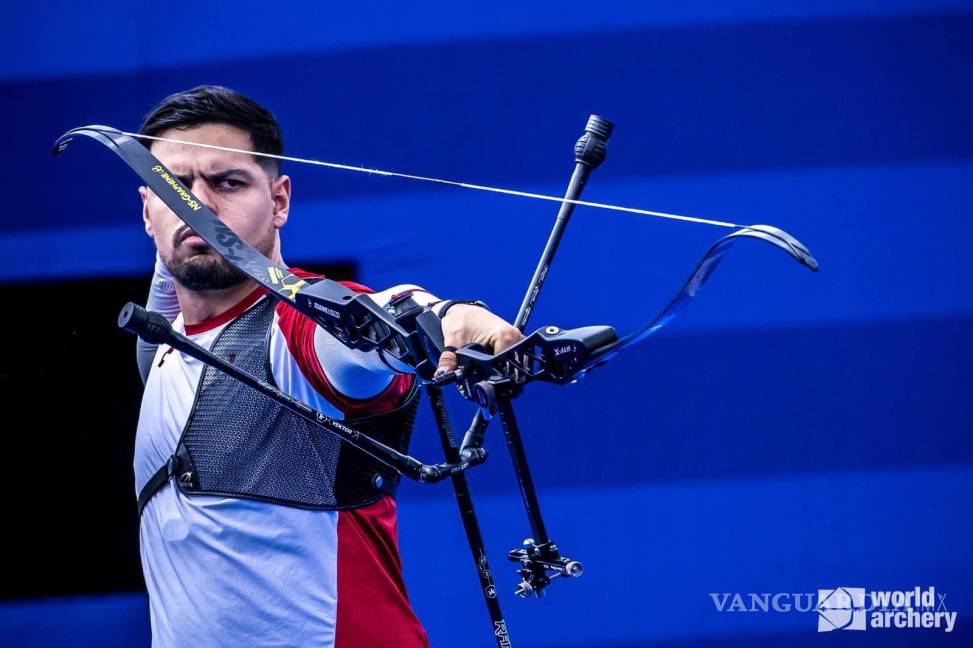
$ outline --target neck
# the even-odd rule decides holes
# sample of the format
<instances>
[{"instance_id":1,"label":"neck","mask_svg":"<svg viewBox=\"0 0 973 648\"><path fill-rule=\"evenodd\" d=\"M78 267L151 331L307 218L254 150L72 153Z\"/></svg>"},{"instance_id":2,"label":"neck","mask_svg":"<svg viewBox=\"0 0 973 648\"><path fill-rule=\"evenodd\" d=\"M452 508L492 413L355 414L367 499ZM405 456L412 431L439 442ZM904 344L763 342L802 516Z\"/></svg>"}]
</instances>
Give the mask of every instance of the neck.
<instances>
[{"instance_id":1,"label":"neck","mask_svg":"<svg viewBox=\"0 0 973 648\"><path fill-rule=\"evenodd\" d=\"M198 291L187 290L177 282L175 283L176 293L183 316L185 324L194 325L225 312L240 302L258 286L253 280L248 280L240 284L225 289Z\"/></svg>"}]
</instances>

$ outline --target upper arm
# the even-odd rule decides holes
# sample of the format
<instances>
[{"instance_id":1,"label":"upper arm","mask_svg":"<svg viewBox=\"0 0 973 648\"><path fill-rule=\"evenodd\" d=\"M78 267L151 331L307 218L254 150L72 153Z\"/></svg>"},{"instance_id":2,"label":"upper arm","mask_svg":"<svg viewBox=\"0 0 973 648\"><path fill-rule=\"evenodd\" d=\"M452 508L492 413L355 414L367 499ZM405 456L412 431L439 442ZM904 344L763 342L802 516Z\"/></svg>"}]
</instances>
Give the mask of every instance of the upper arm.
<instances>
[{"instance_id":1,"label":"upper arm","mask_svg":"<svg viewBox=\"0 0 973 648\"><path fill-rule=\"evenodd\" d=\"M284 304L278 304L271 336L270 353L271 367L275 381L285 391L314 407L332 416L339 415L354 417L393 409L410 389L413 377L402 372L411 368L405 367L392 369L377 351L366 352L349 349L303 314ZM383 306L392 295L402 291L398 287L370 296Z\"/></svg>"}]
</instances>

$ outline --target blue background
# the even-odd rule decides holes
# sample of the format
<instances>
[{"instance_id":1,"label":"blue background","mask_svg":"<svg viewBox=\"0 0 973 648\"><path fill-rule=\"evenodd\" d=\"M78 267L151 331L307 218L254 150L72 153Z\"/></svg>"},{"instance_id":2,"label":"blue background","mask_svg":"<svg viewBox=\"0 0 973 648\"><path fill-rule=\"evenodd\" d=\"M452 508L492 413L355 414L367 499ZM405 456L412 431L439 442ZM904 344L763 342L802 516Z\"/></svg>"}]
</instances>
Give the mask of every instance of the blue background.
<instances>
[{"instance_id":1,"label":"blue background","mask_svg":"<svg viewBox=\"0 0 973 648\"><path fill-rule=\"evenodd\" d=\"M514 572L502 559L528 532L498 427L487 440L493 459L470 475L514 646L809 645L836 641L896 645L969 642L973 597L973 289L969 280L973 167L973 3L955 1L699 2L690 7L659 2L407 3L154 3L129 0L84 4L56 2L8 7L0 41L0 108L4 120L6 205L0 224L0 281L17 284L63 279L150 276L153 250L140 225L135 177L102 148L83 143L55 163L48 152L53 139L68 128L96 122L134 131L146 111L164 95L206 82L234 87L270 107L284 127L288 154L547 193L562 193L572 167L572 146L591 112L616 122L607 162L593 174L585 199L785 228L812 249L823 268L813 275L768 246L740 243L691 307L660 334L575 387L533 387L517 405L549 530L567 554L586 563L583 579L556 584L540 602L513 598ZM445 297L480 297L508 319L514 316L556 212L548 203L285 164L295 183L294 209L283 238L287 262L355 262L362 282L378 288L411 281ZM611 324L625 333L661 308L709 244L726 231L706 226L578 208L531 324ZM410 594L435 646L491 646L489 628L449 486L405 486L400 493L400 540ZM709 592L811 592L837 586L908 590L935 585L958 616L956 631L887 630L817 636L815 613L717 613ZM7 645L142 645L148 641L144 593L11 601L0 604L0 643ZM412 450L425 459L440 456L430 416L423 411ZM456 424L472 412L456 400Z\"/></svg>"}]
</instances>

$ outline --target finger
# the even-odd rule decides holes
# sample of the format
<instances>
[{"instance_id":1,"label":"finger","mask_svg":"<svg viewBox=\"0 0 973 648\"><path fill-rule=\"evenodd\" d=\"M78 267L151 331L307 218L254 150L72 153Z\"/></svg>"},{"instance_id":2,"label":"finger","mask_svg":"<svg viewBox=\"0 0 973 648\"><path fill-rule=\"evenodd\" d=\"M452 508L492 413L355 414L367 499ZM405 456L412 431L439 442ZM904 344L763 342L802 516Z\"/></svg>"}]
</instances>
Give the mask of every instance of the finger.
<instances>
[{"instance_id":1,"label":"finger","mask_svg":"<svg viewBox=\"0 0 973 648\"><path fill-rule=\"evenodd\" d=\"M454 347L447 346L445 351L440 356L437 369L434 375L437 377L447 372L454 371L457 367L457 357L454 350Z\"/></svg>"},{"instance_id":2,"label":"finger","mask_svg":"<svg viewBox=\"0 0 973 648\"><path fill-rule=\"evenodd\" d=\"M498 333L494 347L494 353L499 353L514 345L525 337L516 327L508 326Z\"/></svg>"}]
</instances>

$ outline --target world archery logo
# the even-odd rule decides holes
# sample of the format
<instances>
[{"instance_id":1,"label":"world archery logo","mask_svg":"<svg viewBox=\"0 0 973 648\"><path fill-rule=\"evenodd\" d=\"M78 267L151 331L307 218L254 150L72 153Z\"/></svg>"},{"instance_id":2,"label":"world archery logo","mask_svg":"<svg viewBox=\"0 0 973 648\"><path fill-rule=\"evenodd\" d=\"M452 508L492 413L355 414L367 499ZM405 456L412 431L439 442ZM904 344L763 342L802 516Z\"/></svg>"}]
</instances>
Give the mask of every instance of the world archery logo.
<instances>
[{"instance_id":1,"label":"world archery logo","mask_svg":"<svg viewBox=\"0 0 973 648\"><path fill-rule=\"evenodd\" d=\"M864 588L842 587L817 590L816 605L814 592L743 593L711 592L709 596L718 612L737 613L771 612L776 613L815 613L818 632L830 632L835 630L898 629L942 629L948 634L955 628L957 612L948 610L945 601L947 595L932 586L926 587L917 586L909 590L868 590Z\"/></svg>"},{"instance_id":2,"label":"world archery logo","mask_svg":"<svg viewBox=\"0 0 973 648\"><path fill-rule=\"evenodd\" d=\"M827 632L837 630L866 630L865 589L859 588L837 587L832 590L818 590L818 605L816 609L818 615L818 632Z\"/></svg>"}]
</instances>

